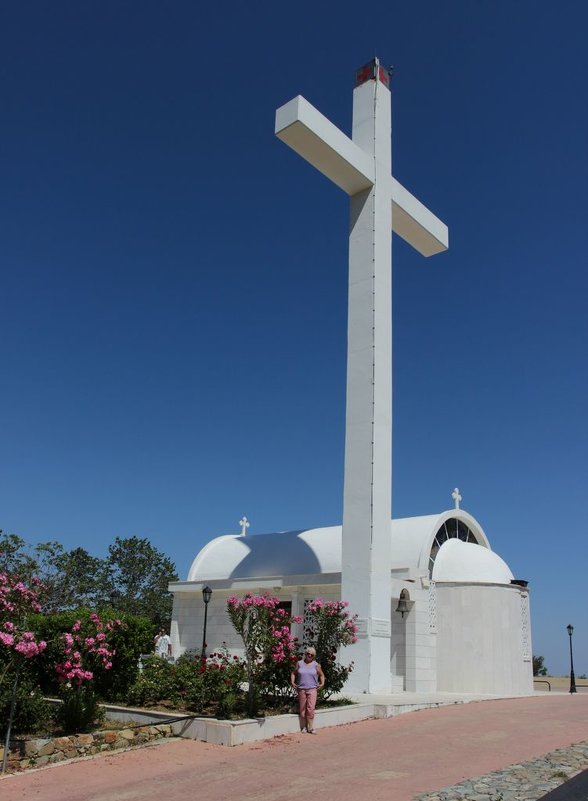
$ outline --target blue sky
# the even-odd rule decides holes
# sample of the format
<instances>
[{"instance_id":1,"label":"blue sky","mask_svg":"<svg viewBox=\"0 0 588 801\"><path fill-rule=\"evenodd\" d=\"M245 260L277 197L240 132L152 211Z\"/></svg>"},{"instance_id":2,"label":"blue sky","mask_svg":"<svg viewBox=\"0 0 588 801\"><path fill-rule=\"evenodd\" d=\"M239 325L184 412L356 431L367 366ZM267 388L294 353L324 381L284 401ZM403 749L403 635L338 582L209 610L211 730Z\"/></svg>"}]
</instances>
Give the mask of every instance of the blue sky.
<instances>
[{"instance_id":1,"label":"blue sky","mask_svg":"<svg viewBox=\"0 0 588 801\"><path fill-rule=\"evenodd\" d=\"M369 9L350 2L221 4L135 2L2 4L0 11L0 362L1 368L0 527L33 542L55 539L102 556L116 536L145 536L174 560L183 579L196 552L213 536L237 531L243 513L251 519L250 534L340 523L344 435L348 201L345 195L273 136L274 109L300 93L345 131L350 132L354 70L375 55L393 66L393 160L395 176L450 226L450 251L427 261L394 239L394 517L428 514L451 507L451 489L459 485L465 507L481 522L494 548L532 588L533 646L554 673L569 671L566 623L573 622L576 673L588 672L586 564L587 390L588 105L586 99L588 5L582 2L379 2Z\"/></svg>"}]
</instances>

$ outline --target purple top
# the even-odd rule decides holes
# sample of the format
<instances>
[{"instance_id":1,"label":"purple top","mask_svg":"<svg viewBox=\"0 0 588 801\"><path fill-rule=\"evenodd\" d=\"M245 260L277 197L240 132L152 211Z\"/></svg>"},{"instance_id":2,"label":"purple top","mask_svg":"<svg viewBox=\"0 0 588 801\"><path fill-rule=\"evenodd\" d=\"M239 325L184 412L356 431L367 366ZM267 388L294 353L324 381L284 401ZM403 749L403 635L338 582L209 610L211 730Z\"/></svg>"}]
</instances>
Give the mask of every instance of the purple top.
<instances>
[{"instance_id":1,"label":"purple top","mask_svg":"<svg viewBox=\"0 0 588 801\"><path fill-rule=\"evenodd\" d=\"M313 660L312 662L308 663L301 659L297 664L297 680L296 685L298 689L310 689L317 688L319 684L317 668L317 662Z\"/></svg>"}]
</instances>

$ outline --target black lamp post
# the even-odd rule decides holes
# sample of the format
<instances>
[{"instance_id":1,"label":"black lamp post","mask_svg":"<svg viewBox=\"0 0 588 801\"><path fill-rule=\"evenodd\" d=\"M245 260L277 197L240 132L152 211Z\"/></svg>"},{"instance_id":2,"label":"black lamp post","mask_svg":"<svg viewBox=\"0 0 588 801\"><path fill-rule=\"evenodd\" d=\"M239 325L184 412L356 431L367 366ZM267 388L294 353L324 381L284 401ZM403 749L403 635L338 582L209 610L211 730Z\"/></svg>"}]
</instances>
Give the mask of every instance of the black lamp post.
<instances>
[{"instance_id":1,"label":"black lamp post","mask_svg":"<svg viewBox=\"0 0 588 801\"><path fill-rule=\"evenodd\" d=\"M207 611L208 605L210 601L212 593L212 589L207 585L202 589L202 594L205 607L204 615L203 638L202 642L201 659L206 659L206 641L207 619Z\"/></svg>"},{"instance_id":2,"label":"black lamp post","mask_svg":"<svg viewBox=\"0 0 588 801\"><path fill-rule=\"evenodd\" d=\"M573 664L572 639L573 631L574 630L572 625L568 623L567 630L570 640L570 663L571 667L570 672L570 686L569 693L576 693L577 691L575 681L574 669Z\"/></svg>"}]
</instances>

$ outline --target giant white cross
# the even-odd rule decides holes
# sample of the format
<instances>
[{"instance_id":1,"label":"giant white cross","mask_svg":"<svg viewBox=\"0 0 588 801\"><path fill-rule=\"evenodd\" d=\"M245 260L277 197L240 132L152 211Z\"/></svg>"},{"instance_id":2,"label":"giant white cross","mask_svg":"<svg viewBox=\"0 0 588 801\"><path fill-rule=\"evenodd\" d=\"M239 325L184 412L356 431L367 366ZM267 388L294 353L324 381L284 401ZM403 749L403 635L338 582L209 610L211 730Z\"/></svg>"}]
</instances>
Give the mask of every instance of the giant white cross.
<instances>
[{"instance_id":1,"label":"giant white cross","mask_svg":"<svg viewBox=\"0 0 588 801\"><path fill-rule=\"evenodd\" d=\"M391 572L392 422L392 306L391 243L393 230L426 257L448 249L448 228L391 176L391 99L388 73L375 59L357 72L353 100L352 136L351 140L300 95L276 110L275 134L350 196L347 388L342 551L342 597L359 616L359 641L353 648L355 667L346 688L357 692L382 693L390 692Z\"/></svg>"}]
</instances>

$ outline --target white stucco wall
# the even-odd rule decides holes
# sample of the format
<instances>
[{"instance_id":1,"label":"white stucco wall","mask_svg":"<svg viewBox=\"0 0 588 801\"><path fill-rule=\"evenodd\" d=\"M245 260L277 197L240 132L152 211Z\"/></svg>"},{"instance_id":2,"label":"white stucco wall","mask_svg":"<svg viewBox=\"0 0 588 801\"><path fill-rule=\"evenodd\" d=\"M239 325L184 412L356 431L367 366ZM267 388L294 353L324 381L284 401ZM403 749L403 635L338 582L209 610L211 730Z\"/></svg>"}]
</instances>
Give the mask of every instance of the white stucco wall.
<instances>
[{"instance_id":1,"label":"white stucco wall","mask_svg":"<svg viewBox=\"0 0 588 801\"><path fill-rule=\"evenodd\" d=\"M528 591L514 585L436 583L437 687L439 691L504 695L527 695L533 693L532 668L532 646L531 641Z\"/></svg>"},{"instance_id":2,"label":"white stucco wall","mask_svg":"<svg viewBox=\"0 0 588 801\"><path fill-rule=\"evenodd\" d=\"M175 593L172 616L171 633L173 656L178 657L188 650L193 649L201 650L204 622L204 604L201 591L191 593ZM225 642L227 646L232 652L236 652L243 648L241 639L234 630L226 611L226 600L230 593L226 591L215 591L208 606L207 629L207 653L209 654L216 650Z\"/></svg>"},{"instance_id":3,"label":"white stucco wall","mask_svg":"<svg viewBox=\"0 0 588 801\"><path fill-rule=\"evenodd\" d=\"M172 615L171 634L173 654L177 658L190 649L201 650L204 624L204 605L200 586L193 592L187 591L175 592ZM207 631L206 637L208 654L218 650L224 643L233 654L243 655L243 643L241 637L235 632L226 610L228 596L245 596L245 590L221 589L216 588L213 592L208 608ZM301 586L272 592L281 601L292 602L292 615L303 615L304 600L320 597L325 601L340 600L340 585L326 585ZM293 624L292 634L302 639L302 624ZM263 589L252 589L253 593L263 593Z\"/></svg>"}]
</instances>

